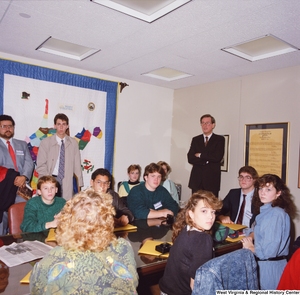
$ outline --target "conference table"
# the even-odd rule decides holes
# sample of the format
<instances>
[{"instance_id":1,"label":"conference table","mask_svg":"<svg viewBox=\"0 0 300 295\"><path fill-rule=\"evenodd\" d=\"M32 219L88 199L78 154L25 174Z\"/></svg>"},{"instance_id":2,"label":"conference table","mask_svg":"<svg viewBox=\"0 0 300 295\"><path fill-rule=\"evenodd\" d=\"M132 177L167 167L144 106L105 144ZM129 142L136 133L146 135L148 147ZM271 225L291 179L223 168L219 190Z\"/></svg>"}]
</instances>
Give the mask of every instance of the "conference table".
<instances>
[{"instance_id":1,"label":"conference table","mask_svg":"<svg viewBox=\"0 0 300 295\"><path fill-rule=\"evenodd\" d=\"M148 220L137 220L133 223L137 228L130 231L122 231L116 232L116 236L124 238L130 242L133 248L139 276L139 281L138 294L148 294L147 289L152 285L156 285L163 274L163 272L168 258L164 258L150 255L141 255L138 253L140 248L147 240L151 239L166 242L170 242L172 238L172 233L171 226L167 224L161 219L152 219ZM23 284L19 281L32 269L35 262L30 262L12 267L8 267L0 260L0 294L15 294L22 295L29 294L29 284ZM14 242L19 243L26 241L32 241L37 240L47 244L45 241L48 235L48 230L40 233L24 233L17 235L0 236L0 244L9 245ZM228 243L227 241L215 244L215 256L219 256L233 251L242 248L241 242ZM55 246L55 243L50 242L51 246Z\"/></svg>"}]
</instances>

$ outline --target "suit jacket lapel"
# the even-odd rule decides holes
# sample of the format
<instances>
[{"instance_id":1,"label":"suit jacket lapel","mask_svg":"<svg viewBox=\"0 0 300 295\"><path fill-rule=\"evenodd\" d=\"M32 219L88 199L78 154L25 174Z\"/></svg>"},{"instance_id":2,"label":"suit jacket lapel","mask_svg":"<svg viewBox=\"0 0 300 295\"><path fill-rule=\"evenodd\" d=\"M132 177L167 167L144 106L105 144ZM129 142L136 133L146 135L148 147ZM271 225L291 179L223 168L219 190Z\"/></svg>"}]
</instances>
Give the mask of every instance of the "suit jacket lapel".
<instances>
[{"instance_id":1,"label":"suit jacket lapel","mask_svg":"<svg viewBox=\"0 0 300 295\"><path fill-rule=\"evenodd\" d=\"M5 148L8 152L8 150L6 146L3 142L4 141L0 140L0 147L4 150Z\"/></svg>"}]
</instances>

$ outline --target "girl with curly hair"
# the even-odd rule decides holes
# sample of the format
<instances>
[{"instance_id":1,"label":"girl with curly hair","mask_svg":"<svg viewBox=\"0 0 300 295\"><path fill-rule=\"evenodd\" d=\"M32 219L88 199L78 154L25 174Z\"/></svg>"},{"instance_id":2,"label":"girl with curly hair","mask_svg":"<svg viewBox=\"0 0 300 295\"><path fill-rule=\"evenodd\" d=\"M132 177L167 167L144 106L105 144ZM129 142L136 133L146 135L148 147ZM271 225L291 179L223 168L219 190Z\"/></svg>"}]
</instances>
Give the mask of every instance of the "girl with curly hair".
<instances>
[{"instance_id":1,"label":"girl with curly hair","mask_svg":"<svg viewBox=\"0 0 300 295\"><path fill-rule=\"evenodd\" d=\"M211 192L199 190L192 195L187 204L178 214L175 222L173 226L173 235L172 239L174 244L171 248L170 253L163 276L159 283L161 294L184 295L192 293L193 284L196 271L202 264L213 258L213 241L209 232L214 223L216 215L216 210L220 210L222 206L222 202L217 199Z\"/></svg>"},{"instance_id":2,"label":"girl with curly hair","mask_svg":"<svg viewBox=\"0 0 300 295\"><path fill-rule=\"evenodd\" d=\"M56 231L56 238L58 246L52 249L40 262L35 265L30 278L30 294L39 294L43 295L52 294L72 295L79 294L137 294L136 289L138 282L138 275L136 269L133 250L129 242L122 238L117 239L113 232L114 228L114 218L115 211L112 205L112 201L111 196L104 194L100 194L91 189L79 193L67 202L58 217L58 223Z\"/></svg>"},{"instance_id":3,"label":"girl with curly hair","mask_svg":"<svg viewBox=\"0 0 300 295\"><path fill-rule=\"evenodd\" d=\"M259 271L259 278L260 288L266 290L275 290L287 262L286 258L289 252L291 218L294 218L296 214L296 209L291 196L290 191L281 178L273 174L266 174L257 179L253 199L254 210L257 215L255 221L254 227L250 235L242 240L243 244L243 248L249 249L257 256Z\"/></svg>"}]
</instances>

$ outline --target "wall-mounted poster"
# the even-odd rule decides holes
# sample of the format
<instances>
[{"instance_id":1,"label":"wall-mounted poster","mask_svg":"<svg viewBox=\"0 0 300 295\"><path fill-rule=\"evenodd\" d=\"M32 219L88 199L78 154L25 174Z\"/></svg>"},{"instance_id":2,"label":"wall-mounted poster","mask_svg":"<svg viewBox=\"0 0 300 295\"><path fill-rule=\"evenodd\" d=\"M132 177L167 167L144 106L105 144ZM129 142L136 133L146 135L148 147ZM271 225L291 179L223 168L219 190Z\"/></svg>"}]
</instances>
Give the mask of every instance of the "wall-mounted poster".
<instances>
[{"instance_id":1,"label":"wall-mounted poster","mask_svg":"<svg viewBox=\"0 0 300 295\"><path fill-rule=\"evenodd\" d=\"M105 168L112 172L113 162L115 132L116 110L118 83L90 77L12 61L0 59L0 114L6 114L12 116L16 122L15 137L26 141L33 160L35 163L41 140L56 133L53 120L56 114L63 113L69 117L69 135L77 140L81 156L81 164L85 188L89 186L91 175L96 168ZM38 176L34 170L31 186L35 190Z\"/></svg>"},{"instance_id":2,"label":"wall-mounted poster","mask_svg":"<svg viewBox=\"0 0 300 295\"><path fill-rule=\"evenodd\" d=\"M267 173L275 174L282 178L286 183L287 177L288 149L289 141L289 122L283 123L271 123L249 124L245 125L245 165L253 166L257 171L260 176Z\"/></svg>"}]
</instances>

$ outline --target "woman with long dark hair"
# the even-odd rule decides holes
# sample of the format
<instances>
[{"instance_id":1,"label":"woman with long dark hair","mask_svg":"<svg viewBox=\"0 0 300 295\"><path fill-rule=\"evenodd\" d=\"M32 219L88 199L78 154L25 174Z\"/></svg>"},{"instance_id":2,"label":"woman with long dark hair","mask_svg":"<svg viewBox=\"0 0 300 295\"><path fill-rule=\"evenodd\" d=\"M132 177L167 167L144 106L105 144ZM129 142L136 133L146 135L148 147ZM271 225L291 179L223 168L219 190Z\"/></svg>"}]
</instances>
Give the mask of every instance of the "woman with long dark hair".
<instances>
[{"instance_id":1,"label":"woman with long dark hair","mask_svg":"<svg viewBox=\"0 0 300 295\"><path fill-rule=\"evenodd\" d=\"M255 186L255 190L253 198L253 203L256 216L253 232L247 237L242 240L244 248L249 249L256 255L259 269L259 281L261 289L270 290L275 290L287 262L286 258L289 252L291 218L294 218L296 214L296 209L291 196L290 191L281 178L273 174L266 174L257 179Z\"/></svg>"}]
</instances>

